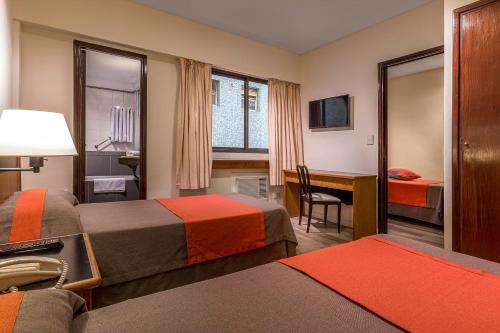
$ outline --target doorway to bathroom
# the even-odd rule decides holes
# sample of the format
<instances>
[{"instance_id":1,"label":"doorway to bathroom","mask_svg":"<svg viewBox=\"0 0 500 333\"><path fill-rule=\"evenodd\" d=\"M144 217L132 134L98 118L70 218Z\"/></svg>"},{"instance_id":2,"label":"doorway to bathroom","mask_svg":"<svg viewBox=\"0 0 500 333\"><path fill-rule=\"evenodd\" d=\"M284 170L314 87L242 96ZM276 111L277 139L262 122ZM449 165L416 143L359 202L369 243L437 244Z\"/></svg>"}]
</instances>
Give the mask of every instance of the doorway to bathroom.
<instances>
[{"instance_id":1,"label":"doorway to bathroom","mask_svg":"<svg viewBox=\"0 0 500 333\"><path fill-rule=\"evenodd\" d=\"M78 152L74 162L74 193L80 201L85 203L136 200L146 198L146 136L147 88L147 57L141 54L74 40L74 138Z\"/></svg>"}]
</instances>

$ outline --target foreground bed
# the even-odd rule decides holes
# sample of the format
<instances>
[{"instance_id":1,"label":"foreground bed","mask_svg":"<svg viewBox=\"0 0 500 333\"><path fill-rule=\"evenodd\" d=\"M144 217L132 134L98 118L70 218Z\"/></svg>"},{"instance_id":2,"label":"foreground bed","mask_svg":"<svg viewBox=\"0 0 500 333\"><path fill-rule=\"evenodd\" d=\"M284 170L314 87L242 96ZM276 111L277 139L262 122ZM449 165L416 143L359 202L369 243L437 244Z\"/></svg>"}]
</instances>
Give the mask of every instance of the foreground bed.
<instances>
[{"instance_id":1,"label":"foreground bed","mask_svg":"<svg viewBox=\"0 0 500 333\"><path fill-rule=\"evenodd\" d=\"M296 239L288 214L282 206L238 194L225 194L224 198L256 209L262 212L263 216L264 237L262 246L251 250L244 250L223 257L194 264L189 262L185 226L182 219L155 200L143 200L123 202L80 204L74 206L74 197L69 193L60 191L54 192L50 191L46 194L40 238L83 232L88 232L103 280L101 287L94 290L93 297L94 305L98 307L187 284L230 273L267 263L295 254ZM16 194L0 207L1 228L0 243L4 243L9 240L8 236L11 232L12 216L20 194Z\"/></svg>"},{"instance_id":2,"label":"foreground bed","mask_svg":"<svg viewBox=\"0 0 500 333\"><path fill-rule=\"evenodd\" d=\"M48 314L62 318L58 327L75 332L280 332L400 332L401 328L386 320L297 270L281 263L276 262L206 281L131 300L85 313L81 300L74 295L61 291L44 291L45 299L37 293L36 297L39 304L52 298L54 306L52 310L36 306L36 301L24 302L19 313L15 332L25 332L34 327L50 330L55 328L43 320ZM476 269L500 275L500 265L495 263L448 251L425 244L392 236L377 236L384 240L388 240L446 260L452 265L459 264L469 267L464 269L474 274L484 274ZM492 304L484 313L469 311L478 315L472 322L466 317L467 323L481 330L481 320L499 313L498 304ZM445 306L438 319L453 327L454 332L463 331L460 317L452 321L447 319ZM374 297L385 301L387 295L381 294L376 285L384 283L369 275L373 282L372 290ZM439 273L429 270L429 281L440 278ZM412 308L410 314L424 313L430 309ZM472 304L476 300L464 298L463 305ZM496 298L500 292L497 288L490 291ZM404 291L400 294L400 301L406 301ZM363 264L363 257L358 257L355 263ZM28 292L27 299L33 298ZM401 272L402 277L409 272ZM498 283L498 276L493 277Z\"/></svg>"}]
</instances>

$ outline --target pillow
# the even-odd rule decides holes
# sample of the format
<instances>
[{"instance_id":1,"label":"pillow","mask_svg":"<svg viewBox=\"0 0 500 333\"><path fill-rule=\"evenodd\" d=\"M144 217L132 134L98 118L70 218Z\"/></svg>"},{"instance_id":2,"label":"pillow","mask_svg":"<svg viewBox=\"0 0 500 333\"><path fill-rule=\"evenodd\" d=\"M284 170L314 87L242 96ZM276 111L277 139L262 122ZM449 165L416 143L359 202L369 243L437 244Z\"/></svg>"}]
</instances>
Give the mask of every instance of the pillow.
<instances>
[{"instance_id":1,"label":"pillow","mask_svg":"<svg viewBox=\"0 0 500 333\"><path fill-rule=\"evenodd\" d=\"M75 198L71 193L67 192L49 190L46 194L45 199L45 204L42 219L41 234L41 238L55 237L65 235L81 233L83 229L81 227L79 214L75 207ZM5 202L0 205L0 244L9 242L11 227L13 221L13 215L16 204L21 192L16 192L9 198Z\"/></svg>"},{"instance_id":2,"label":"pillow","mask_svg":"<svg viewBox=\"0 0 500 333\"><path fill-rule=\"evenodd\" d=\"M79 202L77 198L70 192L66 190L56 190L52 189L48 191L51 195L55 195L59 196L71 204L75 206L79 204Z\"/></svg>"},{"instance_id":3,"label":"pillow","mask_svg":"<svg viewBox=\"0 0 500 333\"><path fill-rule=\"evenodd\" d=\"M49 332L53 333L64 332L71 332L74 318L79 314L86 312L86 308L84 300L72 292L66 290L56 289L45 289L41 290L37 290L13 293L4 295L0 295L0 318L4 318L4 315L8 315L9 321L14 324L13 331L17 333L30 332ZM13 299L17 299L16 312L12 311L7 312L8 308L12 309Z\"/></svg>"},{"instance_id":4,"label":"pillow","mask_svg":"<svg viewBox=\"0 0 500 333\"><path fill-rule=\"evenodd\" d=\"M392 168L388 170L388 174L389 178L391 178L401 180L412 180L417 179L422 177L410 170L402 168Z\"/></svg>"}]
</instances>

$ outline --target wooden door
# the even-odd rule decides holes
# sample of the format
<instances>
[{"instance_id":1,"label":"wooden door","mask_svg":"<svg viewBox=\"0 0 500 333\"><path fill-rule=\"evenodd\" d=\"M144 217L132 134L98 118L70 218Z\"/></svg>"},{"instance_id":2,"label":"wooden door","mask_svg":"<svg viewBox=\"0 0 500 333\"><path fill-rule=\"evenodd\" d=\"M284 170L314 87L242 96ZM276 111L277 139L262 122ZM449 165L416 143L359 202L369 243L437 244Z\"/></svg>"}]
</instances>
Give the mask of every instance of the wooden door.
<instances>
[{"instance_id":1,"label":"wooden door","mask_svg":"<svg viewBox=\"0 0 500 333\"><path fill-rule=\"evenodd\" d=\"M454 98L453 102L454 156L453 184L454 188L453 241L454 250L490 260L500 262L500 1L478 1L455 11L454 32Z\"/></svg>"}]
</instances>

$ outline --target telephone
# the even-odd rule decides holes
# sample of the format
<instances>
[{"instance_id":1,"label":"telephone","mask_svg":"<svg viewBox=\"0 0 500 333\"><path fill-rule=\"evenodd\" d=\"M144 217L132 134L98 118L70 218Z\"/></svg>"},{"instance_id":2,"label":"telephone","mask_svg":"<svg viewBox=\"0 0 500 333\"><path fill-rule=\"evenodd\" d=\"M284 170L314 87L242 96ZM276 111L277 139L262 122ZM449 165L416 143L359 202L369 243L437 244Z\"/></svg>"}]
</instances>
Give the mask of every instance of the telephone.
<instances>
[{"instance_id":1,"label":"telephone","mask_svg":"<svg viewBox=\"0 0 500 333\"><path fill-rule=\"evenodd\" d=\"M66 278L68 271L68 265L65 261L52 258L35 256L25 256L4 260L0 260L0 291L17 291L17 287L44 280L59 278L54 287L55 288L61 288Z\"/></svg>"}]
</instances>

